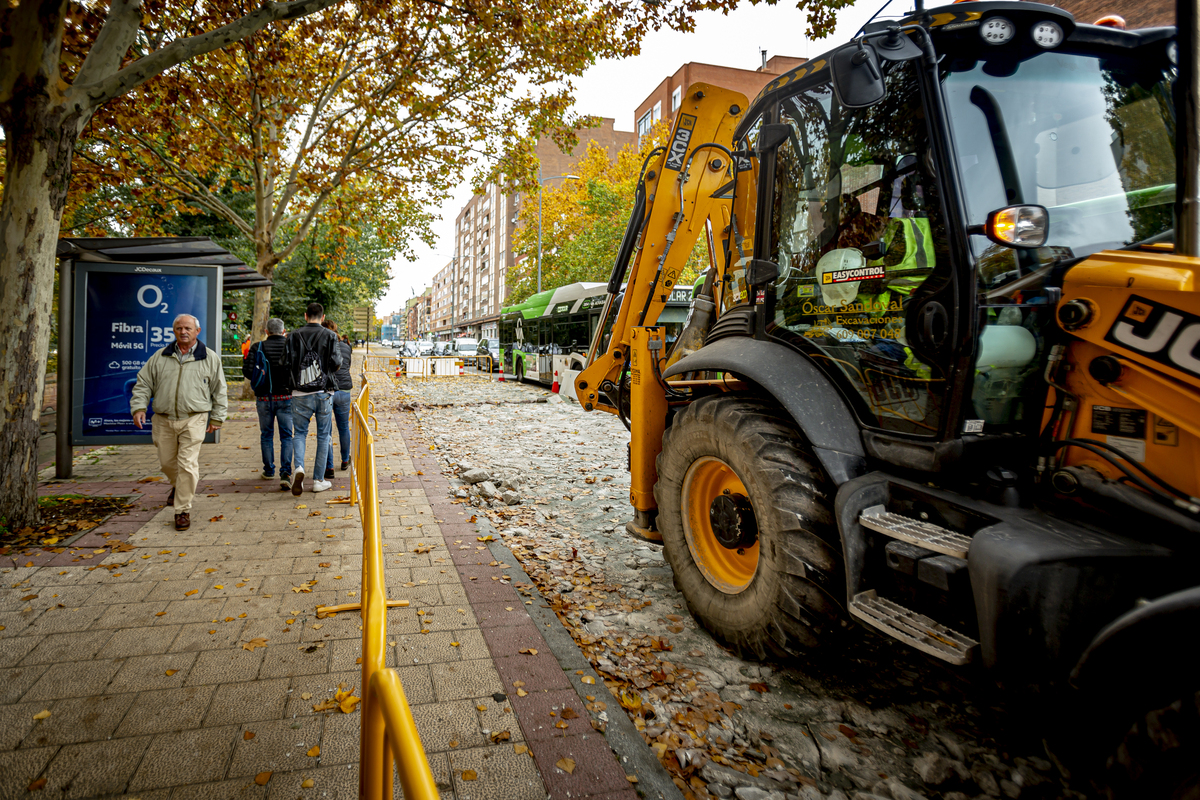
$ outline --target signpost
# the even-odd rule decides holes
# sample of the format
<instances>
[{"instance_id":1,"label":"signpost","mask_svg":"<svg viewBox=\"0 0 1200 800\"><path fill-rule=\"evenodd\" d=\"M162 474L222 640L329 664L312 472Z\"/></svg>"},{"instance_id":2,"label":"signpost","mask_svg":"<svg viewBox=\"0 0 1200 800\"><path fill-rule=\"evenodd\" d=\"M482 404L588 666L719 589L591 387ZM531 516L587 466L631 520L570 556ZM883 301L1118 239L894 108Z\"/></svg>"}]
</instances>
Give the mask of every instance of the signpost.
<instances>
[{"instance_id":1,"label":"signpost","mask_svg":"<svg viewBox=\"0 0 1200 800\"><path fill-rule=\"evenodd\" d=\"M151 444L151 426L138 430L130 416L130 402L138 371L154 353L174 341L173 320L180 314L193 314L201 323L199 339L210 349L211 357L221 358L221 267L212 266L71 262L62 264L65 269L73 266L74 275L71 410L71 445L118 444ZM153 421L152 402L147 417ZM205 441L217 441L211 433Z\"/></svg>"},{"instance_id":2,"label":"signpost","mask_svg":"<svg viewBox=\"0 0 1200 800\"><path fill-rule=\"evenodd\" d=\"M355 331L361 331L365 332L363 339L370 340L370 335L371 321L373 317L373 306L368 305L354 307L352 311Z\"/></svg>"}]
</instances>

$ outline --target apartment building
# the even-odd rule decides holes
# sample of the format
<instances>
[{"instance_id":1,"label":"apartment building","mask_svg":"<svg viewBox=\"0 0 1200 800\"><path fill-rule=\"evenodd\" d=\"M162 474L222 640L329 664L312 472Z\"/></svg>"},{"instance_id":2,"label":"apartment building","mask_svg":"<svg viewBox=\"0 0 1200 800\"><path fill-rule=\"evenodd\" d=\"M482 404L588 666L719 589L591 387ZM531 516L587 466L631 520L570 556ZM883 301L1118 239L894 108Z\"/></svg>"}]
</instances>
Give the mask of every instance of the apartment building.
<instances>
[{"instance_id":1,"label":"apartment building","mask_svg":"<svg viewBox=\"0 0 1200 800\"><path fill-rule=\"evenodd\" d=\"M431 298L430 329L439 340L463 337L493 339L497 337L500 309L506 304L508 293L507 280L509 268L518 261L510 248L518 213L523 202L536 202L537 196L510 192L503 185L489 184L465 204L455 219L454 245L455 255L449 264L435 275ZM635 143L635 134L614 130L615 119L605 117L598 127L580 131L578 145L569 153L564 153L550 139L540 140L536 149L541 165L541 176L548 182L556 177L568 174L586 151L588 142L595 142L614 157L623 145Z\"/></svg>"},{"instance_id":2,"label":"apartment building","mask_svg":"<svg viewBox=\"0 0 1200 800\"><path fill-rule=\"evenodd\" d=\"M754 70L741 69L694 62L684 63L676 72L662 80L655 88L636 108L634 119L637 140L649 133L655 122L663 121L670 125L683 101L683 93L694 83L706 83L741 92L750 100L772 79L804 63L806 59L787 56L775 56L768 59L766 51L762 51L762 65Z\"/></svg>"}]
</instances>

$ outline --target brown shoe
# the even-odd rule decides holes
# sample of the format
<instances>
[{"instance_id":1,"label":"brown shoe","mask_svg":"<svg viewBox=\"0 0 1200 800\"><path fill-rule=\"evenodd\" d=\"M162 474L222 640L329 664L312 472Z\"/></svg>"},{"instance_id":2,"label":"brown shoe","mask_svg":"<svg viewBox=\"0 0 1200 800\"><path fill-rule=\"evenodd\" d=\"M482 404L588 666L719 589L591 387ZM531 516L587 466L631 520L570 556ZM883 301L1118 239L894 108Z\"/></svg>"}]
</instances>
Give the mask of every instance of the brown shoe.
<instances>
[{"instance_id":1,"label":"brown shoe","mask_svg":"<svg viewBox=\"0 0 1200 800\"><path fill-rule=\"evenodd\" d=\"M174 501L175 495L175 489L176 488L172 487L167 497L166 505L172 506Z\"/></svg>"},{"instance_id":2,"label":"brown shoe","mask_svg":"<svg viewBox=\"0 0 1200 800\"><path fill-rule=\"evenodd\" d=\"M187 530L190 526L190 515L186 512L175 514L175 529L179 531Z\"/></svg>"}]
</instances>

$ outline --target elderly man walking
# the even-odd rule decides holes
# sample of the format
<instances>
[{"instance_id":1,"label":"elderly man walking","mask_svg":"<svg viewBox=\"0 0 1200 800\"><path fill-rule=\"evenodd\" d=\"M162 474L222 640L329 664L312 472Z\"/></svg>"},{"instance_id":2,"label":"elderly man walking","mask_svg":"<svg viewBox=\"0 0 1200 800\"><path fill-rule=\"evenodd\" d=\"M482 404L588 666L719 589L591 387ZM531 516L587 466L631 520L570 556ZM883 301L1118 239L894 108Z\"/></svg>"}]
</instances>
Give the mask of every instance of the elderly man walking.
<instances>
[{"instance_id":1,"label":"elderly man walking","mask_svg":"<svg viewBox=\"0 0 1200 800\"><path fill-rule=\"evenodd\" d=\"M305 314L306 325L292 331L286 339L285 360L291 373L292 385L292 416L295 433L293 443L293 471L292 494L299 497L303 491L304 465L309 421L315 416L317 431L317 442L314 463L312 491L320 493L333 487L330 482L322 479L330 445L332 422L332 399L336 386L334 377L342 363L336 335L322 326L325 308L319 303L313 302L308 305Z\"/></svg>"},{"instance_id":2,"label":"elderly man walking","mask_svg":"<svg viewBox=\"0 0 1200 800\"><path fill-rule=\"evenodd\" d=\"M131 411L135 425L141 430L146 421L146 409L153 398L155 411L152 421L152 439L157 449L162 470L173 487L167 501L174 506L175 530L186 530L190 525L190 512L199 476L199 455L205 434L219 428L227 416L227 389L220 358L197 338L201 329L199 320L190 314L179 314L173 322L175 341L153 354L139 372L132 394Z\"/></svg>"}]
</instances>

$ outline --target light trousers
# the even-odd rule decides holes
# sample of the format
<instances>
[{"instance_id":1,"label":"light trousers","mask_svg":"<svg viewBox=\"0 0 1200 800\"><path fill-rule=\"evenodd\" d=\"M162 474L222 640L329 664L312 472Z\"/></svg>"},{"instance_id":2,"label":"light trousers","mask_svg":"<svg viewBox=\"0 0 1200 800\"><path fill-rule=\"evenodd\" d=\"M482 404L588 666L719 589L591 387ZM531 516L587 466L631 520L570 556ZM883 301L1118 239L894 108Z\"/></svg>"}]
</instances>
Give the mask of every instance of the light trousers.
<instances>
[{"instance_id":1,"label":"light trousers","mask_svg":"<svg viewBox=\"0 0 1200 800\"><path fill-rule=\"evenodd\" d=\"M175 514L190 512L199 476L199 455L205 436L209 415L206 411L176 421L157 414L152 417L152 441L156 446L162 470L175 490L174 509Z\"/></svg>"}]
</instances>

